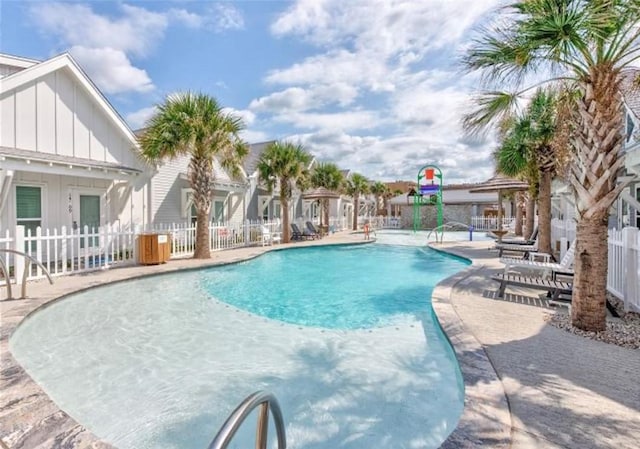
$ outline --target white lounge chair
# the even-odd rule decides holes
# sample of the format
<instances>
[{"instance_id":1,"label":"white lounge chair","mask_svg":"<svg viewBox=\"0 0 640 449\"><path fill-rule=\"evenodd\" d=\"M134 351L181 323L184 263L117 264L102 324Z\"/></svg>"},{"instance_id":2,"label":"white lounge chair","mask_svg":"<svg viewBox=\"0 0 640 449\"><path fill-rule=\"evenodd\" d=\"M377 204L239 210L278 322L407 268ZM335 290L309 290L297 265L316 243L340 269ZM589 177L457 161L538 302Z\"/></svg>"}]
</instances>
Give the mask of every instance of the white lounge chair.
<instances>
[{"instance_id":1,"label":"white lounge chair","mask_svg":"<svg viewBox=\"0 0 640 449\"><path fill-rule=\"evenodd\" d=\"M499 261L505 265L505 276L511 268L524 268L546 272L573 273L573 266L575 255L575 239L571 244L560 263L550 262L550 255L542 253L530 253L530 258L527 260L512 258L501 258Z\"/></svg>"},{"instance_id":2,"label":"white lounge chair","mask_svg":"<svg viewBox=\"0 0 640 449\"><path fill-rule=\"evenodd\" d=\"M524 257L527 257L531 253L536 253L538 250L538 244L537 240L531 244L514 244L500 243L496 243L495 247L499 252L499 257L502 257L505 251L510 252L518 252L523 253Z\"/></svg>"},{"instance_id":3,"label":"white lounge chair","mask_svg":"<svg viewBox=\"0 0 640 449\"><path fill-rule=\"evenodd\" d=\"M275 243L281 243L281 234L278 232L271 232L266 226L262 225L261 230L262 234L261 235L262 246L268 245L272 245Z\"/></svg>"}]
</instances>

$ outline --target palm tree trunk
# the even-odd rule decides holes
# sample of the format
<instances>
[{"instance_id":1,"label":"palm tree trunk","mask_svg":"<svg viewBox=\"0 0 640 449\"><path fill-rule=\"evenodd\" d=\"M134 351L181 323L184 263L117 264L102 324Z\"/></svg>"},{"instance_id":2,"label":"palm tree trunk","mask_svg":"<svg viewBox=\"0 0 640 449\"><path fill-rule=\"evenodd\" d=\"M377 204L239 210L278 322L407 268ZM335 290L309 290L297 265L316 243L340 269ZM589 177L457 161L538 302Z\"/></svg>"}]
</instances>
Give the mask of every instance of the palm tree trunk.
<instances>
[{"instance_id":1,"label":"palm tree trunk","mask_svg":"<svg viewBox=\"0 0 640 449\"><path fill-rule=\"evenodd\" d=\"M357 225L359 210L359 201L358 196L354 196L354 204L353 223L353 230L356 231L357 229Z\"/></svg>"},{"instance_id":2,"label":"palm tree trunk","mask_svg":"<svg viewBox=\"0 0 640 449\"><path fill-rule=\"evenodd\" d=\"M209 217L211 209L211 200L213 192L213 162L211 158L193 156L189 163L189 177L191 186L193 190L193 203L196 209L196 239L194 253L194 258L199 259L207 259L211 257L210 246Z\"/></svg>"},{"instance_id":3,"label":"palm tree trunk","mask_svg":"<svg viewBox=\"0 0 640 449\"><path fill-rule=\"evenodd\" d=\"M539 229L538 240L538 250L548 254L552 254L551 241L551 189L552 173L549 171L542 171L540 174L540 178L538 200L538 225Z\"/></svg>"},{"instance_id":4,"label":"palm tree trunk","mask_svg":"<svg viewBox=\"0 0 640 449\"><path fill-rule=\"evenodd\" d=\"M581 329L589 331L603 331L606 327L606 288L608 249L608 231L606 219L588 219L583 217L577 224L576 243L576 259L571 312L573 325Z\"/></svg>"},{"instance_id":5,"label":"palm tree trunk","mask_svg":"<svg viewBox=\"0 0 640 449\"><path fill-rule=\"evenodd\" d=\"M280 200L282 211L282 235L283 243L289 243L290 241L289 209L288 204L288 198L284 195L280 194Z\"/></svg>"},{"instance_id":6,"label":"palm tree trunk","mask_svg":"<svg viewBox=\"0 0 640 449\"><path fill-rule=\"evenodd\" d=\"M526 227L525 238L530 239L533 234L535 222L535 200L532 194L529 192L526 205L526 212L525 229Z\"/></svg>"},{"instance_id":7,"label":"palm tree trunk","mask_svg":"<svg viewBox=\"0 0 640 449\"><path fill-rule=\"evenodd\" d=\"M193 257L196 259L207 259L211 258L210 243L209 216L209 211L205 210L197 209L196 230L196 243Z\"/></svg>"},{"instance_id":8,"label":"palm tree trunk","mask_svg":"<svg viewBox=\"0 0 640 449\"><path fill-rule=\"evenodd\" d=\"M523 218L522 197L522 193L517 191L516 196L516 208L515 227L514 231L516 236L523 236Z\"/></svg>"},{"instance_id":9,"label":"palm tree trunk","mask_svg":"<svg viewBox=\"0 0 640 449\"><path fill-rule=\"evenodd\" d=\"M324 215L324 226L329 226L329 211L330 201L328 198L324 198L326 199L323 199L324 207L324 211L323 209Z\"/></svg>"}]
</instances>

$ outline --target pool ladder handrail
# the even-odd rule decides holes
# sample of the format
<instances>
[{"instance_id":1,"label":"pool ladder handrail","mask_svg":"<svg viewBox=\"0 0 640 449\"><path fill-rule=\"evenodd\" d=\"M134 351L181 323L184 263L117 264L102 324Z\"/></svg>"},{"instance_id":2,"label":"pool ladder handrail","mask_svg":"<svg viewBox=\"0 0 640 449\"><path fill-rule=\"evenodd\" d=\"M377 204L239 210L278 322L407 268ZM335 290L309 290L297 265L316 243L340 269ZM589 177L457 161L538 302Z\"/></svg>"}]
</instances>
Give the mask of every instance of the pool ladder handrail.
<instances>
[{"instance_id":1,"label":"pool ladder handrail","mask_svg":"<svg viewBox=\"0 0 640 449\"><path fill-rule=\"evenodd\" d=\"M444 232L447 228L453 228L457 226L463 227L467 228L464 230L470 230L471 226L464 223L452 221L453 222L448 222L444 224L432 229L427 236L427 242L433 232L435 232L436 239L436 243L442 243L442 240ZM438 231L441 235L440 241L438 241Z\"/></svg>"},{"instance_id":2,"label":"pool ladder handrail","mask_svg":"<svg viewBox=\"0 0 640 449\"><path fill-rule=\"evenodd\" d=\"M39 261L27 253L12 249L6 248L0 248L0 252L9 253L21 256L38 265L43 271L52 286L54 283L47 268ZM7 290L7 300L15 299L12 296L11 280L9 276L9 272L3 258L0 258L0 269L5 278ZM20 300L27 297L26 291L27 279L31 264L25 264L22 277L21 294ZM17 279L17 272L16 274L16 281Z\"/></svg>"},{"instance_id":3,"label":"pool ladder handrail","mask_svg":"<svg viewBox=\"0 0 640 449\"><path fill-rule=\"evenodd\" d=\"M231 414L227 419L207 449L226 449L237 431L247 417L255 408L260 407L257 422L255 449L266 449L267 445L267 438L269 415L269 408L273 414L278 444L278 449L286 449L286 438L283 417L278 401L272 393L264 391L257 391L246 398Z\"/></svg>"}]
</instances>

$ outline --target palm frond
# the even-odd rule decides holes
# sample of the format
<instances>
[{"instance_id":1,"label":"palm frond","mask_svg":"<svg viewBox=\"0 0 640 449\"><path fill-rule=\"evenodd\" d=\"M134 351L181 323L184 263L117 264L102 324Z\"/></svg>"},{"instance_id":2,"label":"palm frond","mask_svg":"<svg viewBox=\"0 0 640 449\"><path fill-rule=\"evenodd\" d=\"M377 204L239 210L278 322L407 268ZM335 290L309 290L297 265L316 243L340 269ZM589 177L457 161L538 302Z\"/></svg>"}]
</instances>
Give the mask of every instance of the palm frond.
<instances>
[{"instance_id":1,"label":"palm frond","mask_svg":"<svg viewBox=\"0 0 640 449\"><path fill-rule=\"evenodd\" d=\"M463 116L462 124L465 131L470 134L475 135L484 133L493 126L501 126L511 118L518 112L518 94L508 92L495 91L484 93L476 97L473 101L475 109Z\"/></svg>"}]
</instances>

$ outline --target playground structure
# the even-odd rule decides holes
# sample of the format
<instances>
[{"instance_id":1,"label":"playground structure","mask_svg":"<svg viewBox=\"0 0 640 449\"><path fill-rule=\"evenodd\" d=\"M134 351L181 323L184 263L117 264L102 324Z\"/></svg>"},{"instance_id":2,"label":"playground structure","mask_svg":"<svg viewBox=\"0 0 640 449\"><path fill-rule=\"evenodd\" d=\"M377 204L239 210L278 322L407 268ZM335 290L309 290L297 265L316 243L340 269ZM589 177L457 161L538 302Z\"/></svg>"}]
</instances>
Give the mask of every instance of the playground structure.
<instances>
[{"instance_id":1,"label":"playground structure","mask_svg":"<svg viewBox=\"0 0 640 449\"><path fill-rule=\"evenodd\" d=\"M438 240L438 231L440 235L441 242L444 230L442 229L443 223L443 203L442 198L443 176L440 168L434 165L428 164L419 169L417 176L417 182L418 188L416 192L413 196L413 228L414 232L420 230L421 220L421 206L435 206L437 209L437 226L432 231L436 231L436 240Z\"/></svg>"}]
</instances>

